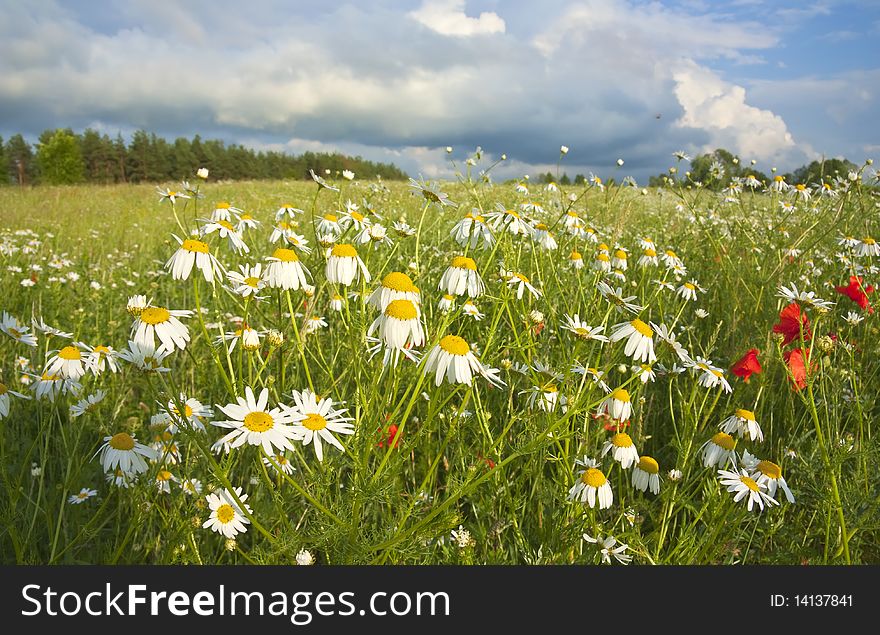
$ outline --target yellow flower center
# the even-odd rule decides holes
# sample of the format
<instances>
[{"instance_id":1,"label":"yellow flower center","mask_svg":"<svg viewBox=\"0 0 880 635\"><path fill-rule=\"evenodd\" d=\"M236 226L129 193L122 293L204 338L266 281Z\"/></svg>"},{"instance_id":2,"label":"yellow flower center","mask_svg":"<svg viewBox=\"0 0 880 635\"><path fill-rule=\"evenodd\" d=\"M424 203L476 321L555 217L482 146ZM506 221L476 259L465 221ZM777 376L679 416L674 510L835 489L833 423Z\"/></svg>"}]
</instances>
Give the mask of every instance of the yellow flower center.
<instances>
[{"instance_id":1,"label":"yellow flower center","mask_svg":"<svg viewBox=\"0 0 880 635\"><path fill-rule=\"evenodd\" d=\"M356 221L361 222L364 220L364 216L356 211L352 211L350 214L351 218L355 220Z\"/></svg>"},{"instance_id":2,"label":"yellow flower center","mask_svg":"<svg viewBox=\"0 0 880 635\"><path fill-rule=\"evenodd\" d=\"M539 223L537 224L536 224L535 228L540 231L546 231L550 228L544 223Z\"/></svg>"},{"instance_id":3,"label":"yellow flower center","mask_svg":"<svg viewBox=\"0 0 880 635\"><path fill-rule=\"evenodd\" d=\"M529 279L524 275L519 273L517 273L512 277L516 278L525 283L529 283Z\"/></svg>"},{"instance_id":4,"label":"yellow flower center","mask_svg":"<svg viewBox=\"0 0 880 635\"><path fill-rule=\"evenodd\" d=\"M598 250L607 252L608 250L609 252L609 248L607 244L603 242L598 245Z\"/></svg>"},{"instance_id":5,"label":"yellow flower center","mask_svg":"<svg viewBox=\"0 0 880 635\"><path fill-rule=\"evenodd\" d=\"M863 239L863 243L867 245L872 245L876 244L876 243L875 239L868 237Z\"/></svg>"},{"instance_id":6,"label":"yellow flower center","mask_svg":"<svg viewBox=\"0 0 880 635\"><path fill-rule=\"evenodd\" d=\"M627 253L621 250L616 250L614 254L615 259L626 260L627 258Z\"/></svg>"},{"instance_id":7,"label":"yellow flower center","mask_svg":"<svg viewBox=\"0 0 880 635\"><path fill-rule=\"evenodd\" d=\"M795 188L799 191L804 191L806 188L804 184L797 184Z\"/></svg>"},{"instance_id":8,"label":"yellow flower center","mask_svg":"<svg viewBox=\"0 0 880 635\"><path fill-rule=\"evenodd\" d=\"M618 388L611 393L610 397L614 400L626 403L630 401L630 396L627 390L622 388Z\"/></svg>"},{"instance_id":9,"label":"yellow flower center","mask_svg":"<svg viewBox=\"0 0 880 635\"><path fill-rule=\"evenodd\" d=\"M271 415L265 412L259 411L254 411L245 415L243 424L245 428L252 432L262 433L272 429L274 426L274 421Z\"/></svg>"},{"instance_id":10,"label":"yellow flower center","mask_svg":"<svg viewBox=\"0 0 880 635\"><path fill-rule=\"evenodd\" d=\"M395 300L389 303L385 310L385 315L388 317L392 317L403 321L416 319L418 315L415 305L409 300L401 299L403 300Z\"/></svg>"},{"instance_id":11,"label":"yellow flower center","mask_svg":"<svg viewBox=\"0 0 880 635\"><path fill-rule=\"evenodd\" d=\"M587 328L581 327L577 327L573 330L577 336L584 338L590 337L591 333Z\"/></svg>"},{"instance_id":12,"label":"yellow flower center","mask_svg":"<svg viewBox=\"0 0 880 635\"><path fill-rule=\"evenodd\" d=\"M59 351L58 356L59 358L70 361L79 360L81 359L81 353L76 347L72 346L66 346Z\"/></svg>"},{"instance_id":13,"label":"yellow flower center","mask_svg":"<svg viewBox=\"0 0 880 635\"><path fill-rule=\"evenodd\" d=\"M170 471L165 470L161 470L157 473L156 480L159 481L167 481L171 479L172 475Z\"/></svg>"},{"instance_id":14,"label":"yellow flower center","mask_svg":"<svg viewBox=\"0 0 880 635\"><path fill-rule=\"evenodd\" d=\"M756 469L766 476L772 479L777 480L782 477L782 471L780 466L770 461L762 460L757 464Z\"/></svg>"},{"instance_id":15,"label":"yellow flower center","mask_svg":"<svg viewBox=\"0 0 880 635\"><path fill-rule=\"evenodd\" d=\"M588 468L581 476L581 481L589 487L598 488L606 484L607 480L604 474L599 469L593 468Z\"/></svg>"},{"instance_id":16,"label":"yellow flower center","mask_svg":"<svg viewBox=\"0 0 880 635\"><path fill-rule=\"evenodd\" d=\"M735 449L737 442L732 436L723 432L717 432L712 438L712 443L728 451L732 451Z\"/></svg>"},{"instance_id":17,"label":"yellow flower center","mask_svg":"<svg viewBox=\"0 0 880 635\"><path fill-rule=\"evenodd\" d=\"M253 220L253 216L248 213L244 213L240 215L240 220Z\"/></svg>"},{"instance_id":18,"label":"yellow flower center","mask_svg":"<svg viewBox=\"0 0 880 635\"><path fill-rule=\"evenodd\" d=\"M357 258L357 253L354 247L350 244L336 244L332 249L331 255L337 257Z\"/></svg>"},{"instance_id":19,"label":"yellow flower center","mask_svg":"<svg viewBox=\"0 0 880 635\"><path fill-rule=\"evenodd\" d=\"M191 418L193 414L192 408L187 404L185 404L184 409L184 414L186 418ZM179 411L175 406L171 409L174 414L179 416Z\"/></svg>"},{"instance_id":20,"label":"yellow flower center","mask_svg":"<svg viewBox=\"0 0 880 635\"><path fill-rule=\"evenodd\" d=\"M667 250L665 253L668 257L673 258L677 258L677 254L673 251L671 250Z\"/></svg>"},{"instance_id":21,"label":"yellow flower center","mask_svg":"<svg viewBox=\"0 0 880 635\"><path fill-rule=\"evenodd\" d=\"M207 243L200 241L192 239L187 239L182 242L181 249L191 252L200 253L209 253L209 247Z\"/></svg>"},{"instance_id":22,"label":"yellow flower center","mask_svg":"<svg viewBox=\"0 0 880 635\"><path fill-rule=\"evenodd\" d=\"M121 432L114 435L108 442L109 446L114 449L124 451L131 451L135 446L135 441L132 436L124 432Z\"/></svg>"},{"instance_id":23,"label":"yellow flower center","mask_svg":"<svg viewBox=\"0 0 880 635\"><path fill-rule=\"evenodd\" d=\"M337 216L333 214L325 214L323 218L327 221L332 223L336 223L337 221Z\"/></svg>"},{"instance_id":24,"label":"yellow flower center","mask_svg":"<svg viewBox=\"0 0 880 635\"><path fill-rule=\"evenodd\" d=\"M384 277L382 281L382 286L400 292L411 292L415 289L411 279L407 274L399 272L391 272Z\"/></svg>"},{"instance_id":25,"label":"yellow flower center","mask_svg":"<svg viewBox=\"0 0 880 635\"><path fill-rule=\"evenodd\" d=\"M737 417L751 421L755 421L756 419L754 413L751 411L743 409L736 409L735 414Z\"/></svg>"},{"instance_id":26,"label":"yellow flower center","mask_svg":"<svg viewBox=\"0 0 880 635\"><path fill-rule=\"evenodd\" d=\"M289 211L293 209L293 205L289 204L290 203L286 203L281 206L281 209L285 211Z\"/></svg>"},{"instance_id":27,"label":"yellow flower center","mask_svg":"<svg viewBox=\"0 0 880 635\"><path fill-rule=\"evenodd\" d=\"M229 209L231 205L227 202L220 202L216 204L216 209Z\"/></svg>"},{"instance_id":28,"label":"yellow flower center","mask_svg":"<svg viewBox=\"0 0 880 635\"><path fill-rule=\"evenodd\" d=\"M507 212L505 213L516 218L519 218L519 215L515 210L509 209L505 211Z\"/></svg>"},{"instance_id":29,"label":"yellow flower center","mask_svg":"<svg viewBox=\"0 0 880 635\"><path fill-rule=\"evenodd\" d=\"M304 421L302 421L302 425L306 428L312 431L319 431L327 427L327 421L322 415L315 413L309 413Z\"/></svg>"},{"instance_id":30,"label":"yellow flower center","mask_svg":"<svg viewBox=\"0 0 880 635\"><path fill-rule=\"evenodd\" d=\"M689 282L688 283L684 283L684 288L685 288L692 291L696 290L696 289L695 285Z\"/></svg>"},{"instance_id":31,"label":"yellow flower center","mask_svg":"<svg viewBox=\"0 0 880 635\"><path fill-rule=\"evenodd\" d=\"M608 254L603 252L601 252L597 255L596 259L599 261L604 262L609 262L610 258Z\"/></svg>"},{"instance_id":32,"label":"yellow flower center","mask_svg":"<svg viewBox=\"0 0 880 635\"><path fill-rule=\"evenodd\" d=\"M581 260L582 258L582 254L576 251L572 251L570 255L570 259L573 260Z\"/></svg>"},{"instance_id":33,"label":"yellow flower center","mask_svg":"<svg viewBox=\"0 0 880 635\"><path fill-rule=\"evenodd\" d=\"M659 466L656 460L651 457L647 456L643 456L639 458L638 468L645 472L649 474L657 474L659 471Z\"/></svg>"},{"instance_id":34,"label":"yellow flower center","mask_svg":"<svg viewBox=\"0 0 880 635\"><path fill-rule=\"evenodd\" d=\"M648 248L644 250L644 255L645 255L649 257L656 257L656 251L653 249Z\"/></svg>"},{"instance_id":35,"label":"yellow flower center","mask_svg":"<svg viewBox=\"0 0 880 635\"><path fill-rule=\"evenodd\" d=\"M141 312L140 319L143 322L150 325L156 325L166 322L171 318L170 313L167 309L160 307L148 307Z\"/></svg>"},{"instance_id":36,"label":"yellow flower center","mask_svg":"<svg viewBox=\"0 0 880 635\"><path fill-rule=\"evenodd\" d=\"M747 486L751 491L755 492L759 492L760 488L756 482L756 481L751 478L747 476L741 476L740 478L741 482Z\"/></svg>"},{"instance_id":37,"label":"yellow flower center","mask_svg":"<svg viewBox=\"0 0 880 635\"><path fill-rule=\"evenodd\" d=\"M249 286L253 288L258 288L260 280L259 278L253 276L249 276L244 279L244 283Z\"/></svg>"},{"instance_id":38,"label":"yellow flower center","mask_svg":"<svg viewBox=\"0 0 880 635\"><path fill-rule=\"evenodd\" d=\"M440 340L439 345L441 349L453 355L462 356L466 355L469 351L469 346L463 338L453 335L447 335Z\"/></svg>"},{"instance_id":39,"label":"yellow flower center","mask_svg":"<svg viewBox=\"0 0 880 635\"><path fill-rule=\"evenodd\" d=\"M8 389L6 385L1 382L0 383L0 395L6 394L8 391Z\"/></svg>"},{"instance_id":40,"label":"yellow flower center","mask_svg":"<svg viewBox=\"0 0 880 635\"><path fill-rule=\"evenodd\" d=\"M633 443L631 438L628 434L624 433L617 433L612 437L611 442L614 447L625 448L632 447Z\"/></svg>"},{"instance_id":41,"label":"yellow flower center","mask_svg":"<svg viewBox=\"0 0 880 635\"><path fill-rule=\"evenodd\" d=\"M635 319L630 322L631 326L640 334L645 337L652 337L653 332L649 325L639 319Z\"/></svg>"},{"instance_id":42,"label":"yellow flower center","mask_svg":"<svg viewBox=\"0 0 880 635\"><path fill-rule=\"evenodd\" d=\"M294 250L283 248L276 248L273 253L272 257L277 259L283 262L296 262L300 260Z\"/></svg>"},{"instance_id":43,"label":"yellow flower center","mask_svg":"<svg viewBox=\"0 0 880 635\"><path fill-rule=\"evenodd\" d=\"M234 231L234 228L230 222L225 220L220 220L216 223L229 231Z\"/></svg>"},{"instance_id":44,"label":"yellow flower center","mask_svg":"<svg viewBox=\"0 0 880 635\"><path fill-rule=\"evenodd\" d=\"M474 260L470 258L462 256L457 257L453 258L451 266L455 268L468 269L473 271L477 270L476 264Z\"/></svg>"},{"instance_id":45,"label":"yellow flower center","mask_svg":"<svg viewBox=\"0 0 880 635\"><path fill-rule=\"evenodd\" d=\"M54 374L50 375L44 372L41 376L41 380L46 381L56 381L61 380L59 376Z\"/></svg>"},{"instance_id":46,"label":"yellow flower center","mask_svg":"<svg viewBox=\"0 0 880 635\"><path fill-rule=\"evenodd\" d=\"M454 301L455 297L449 294L444 294L443 297L444 300L449 301Z\"/></svg>"},{"instance_id":47,"label":"yellow flower center","mask_svg":"<svg viewBox=\"0 0 880 635\"><path fill-rule=\"evenodd\" d=\"M779 175L777 175L774 177L774 181L776 182L780 182L784 181L784 180L783 176Z\"/></svg>"},{"instance_id":48,"label":"yellow flower center","mask_svg":"<svg viewBox=\"0 0 880 635\"><path fill-rule=\"evenodd\" d=\"M221 523L226 524L230 522L234 519L235 515L234 509L231 505L227 504L223 504L218 508L216 512L217 518Z\"/></svg>"},{"instance_id":49,"label":"yellow flower center","mask_svg":"<svg viewBox=\"0 0 880 635\"><path fill-rule=\"evenodd\" d=\"M110 349L106 346L102 345L99 345L94 347L93 352L103 356L104 355L109 355L110 353Z\"/></svg>"}]
</instances>

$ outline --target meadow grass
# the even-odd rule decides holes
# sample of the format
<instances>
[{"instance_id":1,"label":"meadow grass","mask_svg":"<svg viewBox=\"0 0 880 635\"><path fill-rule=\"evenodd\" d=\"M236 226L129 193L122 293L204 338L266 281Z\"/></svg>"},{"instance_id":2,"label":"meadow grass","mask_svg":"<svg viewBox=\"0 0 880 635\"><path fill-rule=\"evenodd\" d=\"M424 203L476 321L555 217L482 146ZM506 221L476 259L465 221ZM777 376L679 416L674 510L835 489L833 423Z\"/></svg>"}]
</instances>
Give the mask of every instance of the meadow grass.
<instances>
[{"instance_id":1,"label":"meadow grass","mask_svg":"<svg viewBox=\"0 0 880 635\"><path fill-rule=\"evenodd\" d=\"M5 563L293 563L305 549L322 564L523 563L595 563L603 561L602 545L584 539L612 536L635 564L860 563L878 562L878 452L872 429L878 414L878 317L834 290L859 274L865 288L877 279L876 258L837 243L842 235L861 239L878 234L877 194L859 180L838 183L833 195L741 191L719 195L699 187L644 190L598 184L549 190L543 185L492 184L467 176L438 186L457 206L441 206L432 195L399 183L337 182L338 194L309 182L201 183L201 200L160 201L154 186L0 188L1 308L29 327L33 316L74 335L72 341L126 350L133 321L125 309L131 295L143 294L158 306L197 311L184 321L192 340L165 360L170 373L151 373L119 360L119 372L87 373L77 393L37 400L32 392L52 353L71 342L39 331L35 348L0 333L0 383L32 399L9 396L9 414L0 421L0 555ZM205 420L206 432L180 424L174 435L150 423L163 407L179 420L182 394L213 408L213 421L226 418L219 408L244 395L245 387L270 390L270 406L293 403L290 391L310 388L349 411L355 434L339 436L344 452L325 443L323 461L299 441L284 455L294 470L283 475L256 444L216 453L210 446L228 431ZM268 242L277 209L285 202L303 210L294 227L314 251L299 254L314 290L262 289L263 301L246 300L194 271L188 280L173 280L164 266L188 231L201 227L219 201L228 201L263 223L242 233L251 253L238 255L214 233L204 239L227 269L263 261L277 246ZM737 439L736 460L742 465L743 451L778 464L797 502L791 504L780 488L762 512L750 511L718 482L718 466L704 467L702 447L737 408L753 411L765 440ZM394 365L369 352L368 329L381 313L366 303L371 291L392 271L407 273L420 291L425 343ZM347 287L329 283L314 221L329 212L343 217L347 200L388 230L389 242L354 245L373 279ZM562 325L574 315L609 335L615 324L636 319L670 327L696 367L653 334L655 381L642 382L641 364L624 354L624 343L582 339ZM484 366L498 370L499 388L477 373L471 385L441 383L423 372L428 351L450 333L463 337ZM105 438L123 431L155 446L159 458L125 488L106 481L98 452ZM458 243L450 232L466 213L488 214L499 204L555 235L556 250L498 227L493 244L470 243L482 221ZM445 313L438 284L454 256L473 257L487 291L473 300L483 319L464 313L464 295ZM617 429L629 434L639 454L653 457L659 466L660 495L634 489L631 474L602 449ZM779 286L793 284L837 304L828 310L800 298L810 326L785 346L772 328L790 301L778 295ZM201 527L211 513L204 495L237 486L247 495L248 512L237 497L229 503L251 523L231 540ZM584 456L597 460L615 499L607 510L567 499ZM285 341L274 347L264 333L256 351L214 340L241 327L242 320L257 330L277 329ZM633 415L624 423L597 416L608 394L604 387L629 391ZM593 269L600 244L628 250L628 268L618 276ZM757 348L763 371L745 382L728 370L747 350ZM603 280L644 307L637 315L615 307L598 289ZM795 348L809 353L800 388L784 355ZM100 389L107 395L80 417L71 417L69 406ZM524 275L542 294L517 297L510 273ZM568 210L576 213L598 238L571 235ZM656 243L658 266L638 265L646 237ZM656 281L674 286L696 280L696 302ZM677 272L661 261L668 248L684 262ZM404 220L418 233L407 237L396 234L391 223ZM67 501L84 487L98 492L79 505ZM702 383L713 376L731 383L732 392ZM203 492L190 496L180 485L197 478ZM172 476L167 494L156 483L160 470ZM572 267L572 250L583 254L584 269ZM338 312L329 303L337 292L346 299ZM324 317L328 326L311 331L312 317ZM352 242L357 232L349 229L337 242ZM865 319L859 323L843 319L853 310Z\"/></svg>"}]
</instances>

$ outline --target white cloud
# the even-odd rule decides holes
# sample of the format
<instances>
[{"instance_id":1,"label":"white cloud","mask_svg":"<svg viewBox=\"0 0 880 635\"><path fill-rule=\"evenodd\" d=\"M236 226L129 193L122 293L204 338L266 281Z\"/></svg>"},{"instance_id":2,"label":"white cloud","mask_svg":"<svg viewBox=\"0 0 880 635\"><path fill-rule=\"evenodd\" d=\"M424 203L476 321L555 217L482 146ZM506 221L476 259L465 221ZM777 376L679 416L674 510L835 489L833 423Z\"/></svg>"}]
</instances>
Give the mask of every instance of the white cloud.
<instances>
[{"instance_id":1,"label":"white cloud","mask_svg":"<svg viewBox=\"0 0 880 635\"><path fill-rule=\"evenodd\" d=\"M504 33L506 26L504 20L495 12L483 12L476 18L468 17L465 11L465 0L425 0L420 8L407 14L412 18L435 32L449 36L468 36L484 34Z\"/></svg>"},{"instance_id":2,"label":"white cloud","mask_svg":"<svg viewBox=\"0 0 880 635\"><path fill-rule=\"evenodd\" d=\"M680 127L700 129L709 133L709 141L700 149L706 151L722 146L742 156L775 159L783 158L794 149L796 144L783 119L769 110L764 110L747 104L745 88L724 81L709 69L702 67L691 61L684 61L673 74L675 82L675 93L684 111L675 124Z\"/></svg>"}]
</instances>

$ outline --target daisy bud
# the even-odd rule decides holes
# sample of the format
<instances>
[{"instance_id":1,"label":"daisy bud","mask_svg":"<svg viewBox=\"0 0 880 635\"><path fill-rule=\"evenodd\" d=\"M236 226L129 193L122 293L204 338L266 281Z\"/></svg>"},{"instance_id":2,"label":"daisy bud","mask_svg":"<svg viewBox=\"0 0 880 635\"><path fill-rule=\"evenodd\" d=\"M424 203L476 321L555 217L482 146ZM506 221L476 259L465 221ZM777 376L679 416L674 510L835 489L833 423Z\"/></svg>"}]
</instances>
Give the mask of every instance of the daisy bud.
<instances>
[{"instance_id":1,"label":"daisy bud","mask_svg":"<svg viewBox=\"0 0 880 635\"><path fill-rule=\"evenodd\" d=\"M447 146L446 149L447 154L452 153L453 149L451 146Z\"/></svg>"},{"instance_id":2,"label":"daisy bud","mask_svg":"<svg viewBox=\"0 0 880 635\"><path fill-rule=\"evenodd\" d=\"M237 550L237 542L234 538L230 538L225 541L224 545L226 550L231 552Z\"/></svg>"},{"instance_id":3,"label":"daisy bud","mask_svg":"<svg viewBox=\"0 0 880 635\"><path fill-rule=\"evenodd\" d=\"M668 478L672 481L680 481L683 475L681 471L677 469L671 469L668 473Z\"/></svg>"},{"instance_id":4,"label":"daisy bud","mask_svg":"<svg viewBox=\"0 0 880 635\"><path fill-rule=\"evenodd\" d=\"M207 179L209 174L209 170L203 167L198 169L196 174L199 178L203 179Z\"/></svg>"},{"instance_id":5,"label":"daisy bud","mask_svg":"<svg viewBox=\"0 0 880 635\"><path fill-rule=\"evenodd\" d=\"M538 324L544 322L544 317L543 313L537 310L532 310L529 315L529 316L533 323Z\"/></svg>"},{"instance_id":6,"label":"daisy bud","mask_svg":"<svg viewBox=\"0 0 880 635\"><path fill-rule=\"evenodd\" d=\"M506 154L502 154L501 156L501 160L504 161L508 160L507 159L507 155Z\"/></svg>"},{"instance_id":7,"label":"daisy bud","mask_svg":"<svg viewBox=\"0 0 880 635\"><path fill-rule=\"evenodd\" d=\"M834 341L831 337L826 335L818 338L818 347L820 351L824 353L828 353L832 351L834 347Z\"/></svg>"},{"instance_id":8,"label":"daisy bud","mask_svg":"<svg viewBox=\"0 0 880 635\"><path fill-rule=\"evenodd\" d=\"M622 159L618 159L617 162L616 162L619 167L624 165L624 160Z\"/></svg>"}]
</instances>

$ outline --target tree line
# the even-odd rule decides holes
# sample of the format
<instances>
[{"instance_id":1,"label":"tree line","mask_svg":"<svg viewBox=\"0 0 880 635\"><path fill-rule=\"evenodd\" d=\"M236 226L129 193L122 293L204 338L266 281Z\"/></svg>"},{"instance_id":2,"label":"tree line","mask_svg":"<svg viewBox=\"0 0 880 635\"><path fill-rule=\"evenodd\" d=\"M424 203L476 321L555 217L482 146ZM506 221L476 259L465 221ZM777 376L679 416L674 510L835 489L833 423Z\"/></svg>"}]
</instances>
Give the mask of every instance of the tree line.
<instances>
[{"instance_id":1,"label":"tree line","mask_svg":"<svg viewBox=\"0 0 880 635\"><path fill-rule=\"evenodd\" d=\"M709 189L720 191L729 186L734 177L744 178L751 175L767 186L777 174L770 176L754 168L749 161L745 166L740 159L726 149L720 148L710 153L702 154L692 160L689 167L680 166L677 171L650 177L648 186L657 187L679 183L701 183ZM824 183L832 183L835 177L846 177L849 171L858 169L856 165L844 158L830 158L832 159L815 160L790 172L782 174L785 182L791 185L801 183L808 186L820 186Z\"/></svg>"},{"instance_id":2,"label":"tree line","mask_svg":"<svg viewBox=\"0 0 880 635\"><path fill-rule=\"evenodd\" d=\"M36 144L31 144L20 134L13 135L5 143L0 136L0 184L33 185L37 184L120 183L163 182L193 177L198 169L204 167L209 170L212 180L238 180L308 178L310 168L322 175L329 169L333 175L348 170L363 178L405 179L409 176L393 164L382 163L336 153L307 152L297 155L274 151L258 151L236 144L227 144L219 140L203 140L198 134L192 138L178 137L173 142L143 130L136 131L128 142L118 133L114 139L91 128L77 134L68 128L44 130Z\"/></svg>"}]
</instances>

